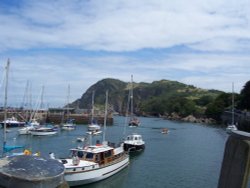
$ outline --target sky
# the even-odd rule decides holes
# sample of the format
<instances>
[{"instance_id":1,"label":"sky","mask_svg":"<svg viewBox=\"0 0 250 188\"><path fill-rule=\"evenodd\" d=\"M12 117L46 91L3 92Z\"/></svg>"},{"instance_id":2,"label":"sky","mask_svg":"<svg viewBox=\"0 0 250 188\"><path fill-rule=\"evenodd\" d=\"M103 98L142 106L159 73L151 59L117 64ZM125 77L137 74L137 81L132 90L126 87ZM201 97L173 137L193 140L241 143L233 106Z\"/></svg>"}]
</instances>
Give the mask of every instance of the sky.
<instances>
[{"instance_id":1,"label":"sky","mask_svg":"<svg viewBox=\"0 0 250 188\"><path fill-rule=\"evenodd\" d=\"M132 74L135 82L151 82L164 79L177 81L205 89L215 89L227 92L232 92L232 83L234 83L234 91L239 93L250 77L250 0L244 0L158 0L42 0L38 1L30 0L0 0L0 44L1 106L3 105L5 69L8 58L10 59L10 63L8 91L8 104L17 107L27 104L29 100L32 105L42 102L47 107L62 107L68 102L72 102L81 97L84 92L92 85L105 78L113 78L128 82Z\"/></svg>"}]
</instances>

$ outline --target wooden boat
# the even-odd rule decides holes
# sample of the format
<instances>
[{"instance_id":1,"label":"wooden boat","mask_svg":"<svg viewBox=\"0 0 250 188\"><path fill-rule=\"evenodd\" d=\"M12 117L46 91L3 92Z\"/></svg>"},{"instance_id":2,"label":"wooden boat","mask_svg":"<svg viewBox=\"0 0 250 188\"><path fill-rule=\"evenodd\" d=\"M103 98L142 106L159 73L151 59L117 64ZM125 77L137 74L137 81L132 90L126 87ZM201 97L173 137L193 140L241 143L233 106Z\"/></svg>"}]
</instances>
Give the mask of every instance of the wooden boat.
<instances>
[{"instance_id":1,"label":"wooden boat","mask_svg":"<svg viewBox=\"0 0 250 188\"><path fill-rule=\"evenodd\" d=\"M67 159L58 159L64 164L65 170L65 174L64 178L70 186L77 186L90 183L96 182L109 177L117 173L129 165L129 158L128 154L124 150L123 143L117 147L109 145L107 141L105 141L105 130L103 136L103 140L102 144L98 144L94 145L91 144L82 148L71 149L71 157ZM107 92L106 95L105 115L104 124L104 131L106 128L107 106ZM91 138L92 134L89 135Z\"/></svg>"},{"instance_id":2,"label":"wooden boat","mask_svg":"<svg viewBox=\"0 0 250 188\"><path fill-rule=\"evenodd\" d=\"M59 160L64 164L65 170L65 179L70 186L77 186L81 185L95 182L107 178L125 168L129 163L129 157L123 149L123 145L119 146L118 148L114 148L110 146L105 143L99 145L95 145L89 146L82 148L71 149L72 158Z\"/></svg>"},{"instance_id":3,"label":"wooden boat","mask_svg":"<svg viewBox=\"0 0 250 188\"><path fill-rule=\"evenodd\" d=\"M145 149L145 142L143 140L141 135L134 133L135 134L128 135L126 139L123 143L124 143L124 150L130 152L132 152L141 151Z\"/></svg>"}]
</instances>

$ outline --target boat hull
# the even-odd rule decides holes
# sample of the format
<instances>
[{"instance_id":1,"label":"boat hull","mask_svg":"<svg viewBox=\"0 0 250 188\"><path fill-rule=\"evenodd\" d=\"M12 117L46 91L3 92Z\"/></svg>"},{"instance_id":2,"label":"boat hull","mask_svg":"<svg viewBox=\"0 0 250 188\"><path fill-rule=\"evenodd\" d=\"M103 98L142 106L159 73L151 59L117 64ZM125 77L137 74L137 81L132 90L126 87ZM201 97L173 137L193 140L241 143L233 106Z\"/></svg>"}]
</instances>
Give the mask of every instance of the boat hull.
<instances>
[{"instance_id":1,"label":"boat hull","mask_svg":"<svg viewBox=\"0 0 250 188\"><path fill-rule=\"evenodd\" d=\"M130 152L136 152L141 151L145 149L145 144L141 144L139 145L132 144L124 143L124 150Z\"/></svg>"},{"instance_id":2,"label":"boat hull","mask_svg":"<svg viewBox=\"0 0 250 188\"><path fill-rule=\"evenodd\" d=\"M52 132L42 132L30 131L30 134L36 136L41 136L54 135L58 133L56 131Z\"/></svg>"},{"instance_id":3,"label":"boat hull","mask_svg":"<svg viewBox=\"0 0 250 188\"><path fill-rule=\"evenodd\" d=\"M25 126L25 122L21 122L17 123L6 123L6 127L10 128L13 127L24 127ZM4 127L4 123L2 121L1 126Z\"/></svg>"},{"instance_id":4,"label":"boat hull","mask_svg":"<svg viewBox=\"0 0 250 188\"><path fill-rule=\"evenodd\" d=\"M129 162L129 157L127 154L126 157L116 163L102 167L95 168L91 170L81 171L78 172L77 167L75 168L75 172L73 168L69 169L66 169L64 178L70 186L77 186L91 183L99 181L109 177L117 173L123 169L128 166Z\"/></svg>"}]
</instances>

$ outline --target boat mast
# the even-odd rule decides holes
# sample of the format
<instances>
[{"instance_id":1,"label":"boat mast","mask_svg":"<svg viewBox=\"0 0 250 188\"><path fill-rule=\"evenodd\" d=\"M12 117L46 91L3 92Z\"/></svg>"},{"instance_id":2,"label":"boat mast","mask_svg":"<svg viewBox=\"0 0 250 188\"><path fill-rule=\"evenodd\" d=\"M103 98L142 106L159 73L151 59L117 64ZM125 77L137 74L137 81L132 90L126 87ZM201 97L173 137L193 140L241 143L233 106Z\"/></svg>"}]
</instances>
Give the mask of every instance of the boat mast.
<instances>
[{"instance_id":1,"label":"boat mast","mask_svg":"<svg viewBox=\"0 0 250 188\"><path fill-rule=\"evenodd\" d=\"M107 118L108 112L107 114L108 106L108 89L106 92L105 108L104 121L104 125L103 138L103 142L105 142L106 138L105 139L106 135L105 132L106 134L106 126Z\"/></svg>"},{"instance_id":2,"label":"boat mast","mask_svg":"<svg viewBox=\"0 0 250 188\"><path fill-rule=\"evenodd\" d=\"M130 95L131 101L131 119L133 116L133 75L131 75L131 97Z\"/></svg>"},{"instance_id":3,"label":"boat mast","mask_svg":"<svg viewBox=\"0 0 250 188\"><path fill-rule=\"evenodd\" d=\"M95 91L93 91L92 96L92 103L91 116L91 123L93 123L94 119L94 103Z\"/></svg>"},{"instance_id":4,"label":"boat mast","mask_svg":"<svg viewBox=\"0 0 250 188\"><path fill-rule=\"evenodd\" d=\"M234 125L234 82L232 82L232 125Z\"/></svg>"},{"instance_id":5,"label":"boat mast","mask_svg":"<svg viewBox=\"0 0 250 188\"><path fill-rule=\"evenodd\" d=\"M8 58L7 64L5 70L6 68L6 76L5 91L4 110L4 135L3 148L3 150L6 144L6 128L7 124L6 126L7 114L7 102L8 86L8 79L9 71L10 61Z\"/></svg>"},{"instance_id":6,"label":"boat mast","mask_svg":"<svg viewBox=\"0 0 250 188\"><path fill-rule=\"evenodd\" d=\"M67 102L67 106L66 104L67 108L67 120L65 121L69 121L69 103L70 89L70 85L68 85L68 89Z\"/></svg>"}]
</instances>

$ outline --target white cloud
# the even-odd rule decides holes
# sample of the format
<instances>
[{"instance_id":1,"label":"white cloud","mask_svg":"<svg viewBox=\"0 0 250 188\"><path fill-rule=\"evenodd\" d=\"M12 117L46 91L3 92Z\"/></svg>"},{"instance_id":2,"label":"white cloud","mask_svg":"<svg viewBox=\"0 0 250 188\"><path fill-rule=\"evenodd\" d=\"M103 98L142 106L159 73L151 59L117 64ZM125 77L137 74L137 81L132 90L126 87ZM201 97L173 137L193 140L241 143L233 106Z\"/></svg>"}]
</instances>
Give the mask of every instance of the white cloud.
<instances>
[{"instance_id":1,"label":"white cloud","mask_svg":"<svg viewBox=\"0 0 250 188\"><path fill-rule=\"evenodd\" d=\"M176 80L203 88L230 91L230 85L234 80L238 93L249 77L249 55L250 27L249 23L250 17L250 6L248 1L242 0L238 1L232 0L193 0L187 1L179 0L173 1L157 0L109 0L81 1L75 0L43 1L23 0L17 7L13 4L6 5L0 1L0 48L1 64L5 65L7 58L11 57L10 88L10 101L14 104L19 105L22 99L27 79L32 82L32 90L34 98L39 96L42 85L45 85L45 99L55 105L64 105L68 84L71 84L71 99L74 100L80 97L88 87L101 79L109 77L129 81L132 73L136 82L149 82L162 79Z\"/></svg>"}]
</instances>

